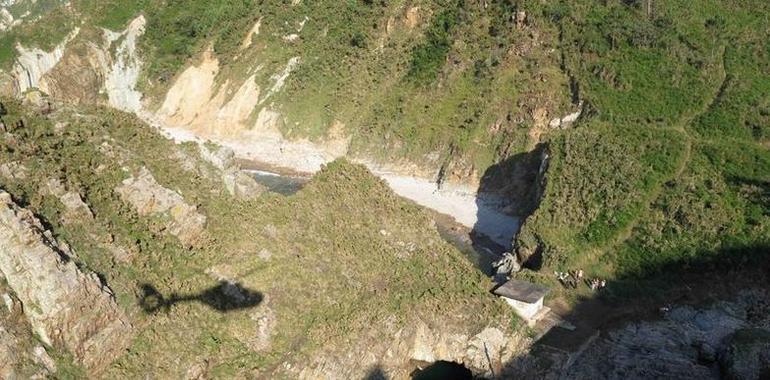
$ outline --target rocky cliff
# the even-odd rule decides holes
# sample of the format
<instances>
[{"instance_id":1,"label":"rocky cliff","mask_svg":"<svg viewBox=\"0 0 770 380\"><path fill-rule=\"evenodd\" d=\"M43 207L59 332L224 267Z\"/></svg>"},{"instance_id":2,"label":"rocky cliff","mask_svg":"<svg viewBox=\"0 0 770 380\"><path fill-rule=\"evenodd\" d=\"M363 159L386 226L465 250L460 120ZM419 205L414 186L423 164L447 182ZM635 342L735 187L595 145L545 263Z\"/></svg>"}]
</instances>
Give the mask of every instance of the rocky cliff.
<instances>
[{"instance_id":1,"label":"rocky cliff","mask_svg":"<svg viewBox=\"0 0 770 380\"><path fill-rule=\"evenodd\" d=\"M20 302L33 330L42 342L49 346L65 349L89 370L96 372L104 369L116 357L122 354L129 343L132 335L131 326L125 314L116 304L111 290L94 274L83 273L70 259L71 253L61 247L51 235L29 211L18 207L7 192L0 192L0 264L0 271Z\"/></svg>"}]
</instances>

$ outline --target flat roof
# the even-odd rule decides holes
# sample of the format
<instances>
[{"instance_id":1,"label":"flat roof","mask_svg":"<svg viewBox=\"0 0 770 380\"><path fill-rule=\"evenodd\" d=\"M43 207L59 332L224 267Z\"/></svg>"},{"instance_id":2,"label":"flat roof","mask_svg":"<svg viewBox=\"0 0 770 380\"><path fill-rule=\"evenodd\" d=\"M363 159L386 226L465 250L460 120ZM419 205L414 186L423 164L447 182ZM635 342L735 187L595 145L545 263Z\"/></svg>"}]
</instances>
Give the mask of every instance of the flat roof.
<instances>
[{"instance_id":1,"label":"flat roof","mask_svg":"<svg viewBox=\"0 0 770 380\"><path fill-rule=\"evenodd\" d=\"M549 289L543 286L520 280L512 279L492 290L494 294L504 297L527 303L534 303L545 296L548 293Z\"/></svg>"}]
</instances>

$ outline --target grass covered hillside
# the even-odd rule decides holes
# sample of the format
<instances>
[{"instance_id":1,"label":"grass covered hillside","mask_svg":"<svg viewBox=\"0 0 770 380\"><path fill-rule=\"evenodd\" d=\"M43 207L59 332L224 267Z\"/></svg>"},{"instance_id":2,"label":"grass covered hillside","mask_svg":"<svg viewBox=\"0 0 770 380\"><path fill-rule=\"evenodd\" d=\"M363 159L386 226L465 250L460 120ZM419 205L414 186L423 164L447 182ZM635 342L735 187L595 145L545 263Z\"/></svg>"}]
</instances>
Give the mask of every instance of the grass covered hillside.
<instances>
[{"instance_id":1,"label":"grass covered hillside","mask_svg":"<svg viewBox=\"0 0 770 380\"><path fill-rule=\"evenodd\" d=\"M543 16L559 27L567 71L579 81L581 94L593 111L577 129L553 136L549 143L553 151L546 192L539 209L526 223L518 239L521 254L541 253L546 267L558 269L582 267L602 276L636 278L659 275L668 266L688 267L726 250L740 255L763 254L770 235L770 204L767 197L770 186L770 75L770 45L766 39L770 24L765 16L769 10L767 2L753 1L740 3L712 1L684 2L653 2L649 12L645 2L594 2L581 6L561 0L543 8Z\"/></svg>"},{"instance_id":2,"label":"grass covered hillside","mask_svg":"<svg viewBox=\"0 0 770 380\"><path fill-rule=\"evenodd\" d=\"M41 19L19 25L1 38L50 48L37 25L53 29L44 36L58 41L72 28L71 19L83 20L81 28L121 30L137 14L147 17L146 31L139 42L143 62L140 86L151 106L158 107L165 92L187 67L197 65L209 47L219 64L215 82L226 100L235 96L233 85L253 78L262 92L249 117L252 122L265 108L281 113L278 127L286 137L320 141L341 133L351 137L350 154L373 160L416 163L437 169L442 177L484 183L485 173L500 177L513 168L528 173L486 180L510 188L528 187L517 178L534 178L532 153L546 148L550 156L542 200L515 239L517 253L542 272L529 274L545 282L553 282L551 271L584 268L591 276L637 278L654 275L667 265L695 263L715 252L761 251L769 236L768 193L770 174L770 52L767 1L558 0L545 2L536 0L287 1L226 0L214 3L196 0L160 1L76 1L41 12ZM578 122L568 128L549 127L551 120L582 109Z\"/></svg>"},{"instance_id":3,"label":"grass covered hillside","mask_svg":"<svg viewBox=\"0 0 770 380\"><path fill-rule=\"evenodd\" d=\"M262 91L261 100L251 113L253 119L264 108L282 113L281 131L288 137L321 140L339 132L352 136L351 151L375 158L406 159L434 168L443 167L447 177L479 179L487 167L502 159L531 148L546 129L549 120L577 110L577 99L573 99L558 47L558 28L539 15L538 2L479 2L475 0L367 1L303 1L299 2L240 0L210 2L195 0L171 1L102 1L78 0L33 22L22 24L4 38L30 46L52 47L45 41L29 34L43 24L69 31L76 25L56 19L59 12L81 21L82 38L95 39L88 29L103 28L121 31L134 16L141 14L147 18L146 30L139 42L143 64L140 88L157 106L183 69L199 61L202 52L211 47L219 63L216 86L239 85L252 75ZM297 62L280 86L270 91L291 61ZM48 32L47 37L60 42L66 33ZM12 64L12 48L4 63ZM331 129L335 125L343 126L342 130Z\"/></svg>"},{"instance_id":4,"label":"grass covered hillside","mask_svg":"<svg viewBox=\"0 0 770 380\"><path fill-rule=\"evenodd\" d=\"M46 116L23 109L15 102L4 102L10 114L2 117L9 129L0 148L0 187L11 194L16 202L32 211L53 232L53 238L70 245L81 270L96 273L113 290L120 306L129 313L136 335L127 353L115 361L105 376L125 378L152 376L175 378L198 372L213 377L296 377L296 372L355 350L379 359L388 348L397 354L412 348L392 339L399 330L406 341L418 325L441 329L435 335L454 333L471 336L490 326L511 332L517 324L502 303L487 294L489 283L460 253L441 239L428 213L394 195L385 184L361 167L342 161L331 163L293 197L266 192L252 199L237 199L227 193L217 168L201 158L197 145L175 145L130 115L101 109L79 110L60 109ZM168 214L141 215L123 199L118 188L141 168L146 168L162 187L175 192L207 219L195 245L182 244L167 225ZM58 192L77 193L91 213L70 209ZM344 361L343 372L355 376L364 370ZM77 366L66 365L64 355L60 367L81 375Z\"/></svg>"}]
</instances>

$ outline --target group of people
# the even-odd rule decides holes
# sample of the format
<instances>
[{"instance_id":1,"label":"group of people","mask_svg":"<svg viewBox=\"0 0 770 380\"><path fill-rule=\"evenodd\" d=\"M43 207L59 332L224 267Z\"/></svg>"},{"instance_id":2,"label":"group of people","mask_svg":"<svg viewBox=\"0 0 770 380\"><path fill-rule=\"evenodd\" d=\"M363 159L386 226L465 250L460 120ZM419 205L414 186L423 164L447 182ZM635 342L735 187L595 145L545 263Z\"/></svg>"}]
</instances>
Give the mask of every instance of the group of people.
<instances>
[{"instance_id":1,"label":"group of people","mask_svg":"<svg viewBox=\"0 0 770 380\"><path fill-rule=\"evenodd\" d=\"M602 289L606 287L606 280L597 278L589 279L584 279L584 272L582 269L565 272L554 272L558 280L567 288L576 289L580 281L584 280L591 290L597 290Z\"/></svg>"}]
</instances>

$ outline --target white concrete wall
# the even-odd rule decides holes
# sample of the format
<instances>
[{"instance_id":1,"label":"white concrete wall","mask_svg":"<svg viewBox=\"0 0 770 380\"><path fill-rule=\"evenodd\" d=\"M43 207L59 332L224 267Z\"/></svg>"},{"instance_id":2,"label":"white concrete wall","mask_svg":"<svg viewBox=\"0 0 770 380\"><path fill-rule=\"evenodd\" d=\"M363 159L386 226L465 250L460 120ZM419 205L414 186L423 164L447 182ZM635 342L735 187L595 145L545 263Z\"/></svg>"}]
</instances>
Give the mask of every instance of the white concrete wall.
<instances>
[{"instance_id":1,"label":"white concrete wall","mask_svg":"<svg viewBox=\"0 0 770 380\"><path fill-rule=\"evenodd\" d=\"M537 302L533 303L528 303L515 300L503 297L516 313L524 319L528 321L534 317L543 307L543 298L540 298Z\"/></svg>"}]
</instances>

